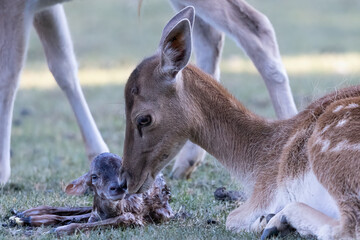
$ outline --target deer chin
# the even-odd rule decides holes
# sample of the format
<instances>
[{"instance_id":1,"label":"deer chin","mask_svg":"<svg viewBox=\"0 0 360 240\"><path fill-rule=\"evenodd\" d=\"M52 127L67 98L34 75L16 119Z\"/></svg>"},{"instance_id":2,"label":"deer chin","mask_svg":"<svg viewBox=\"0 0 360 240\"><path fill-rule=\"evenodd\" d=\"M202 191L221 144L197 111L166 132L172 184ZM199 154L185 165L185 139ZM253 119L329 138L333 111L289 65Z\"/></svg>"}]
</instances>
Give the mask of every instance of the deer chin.
<instances>
[{"instance_id":1,"label":"deer chin","mask_svg":"<svg viewBox=\"0 0 360 240\"><path fill-rule=\"evenodd\" d=\"M106 200L107 199L111 201L118 201L124 199L126 195L126 193L121 194L108 196L106 196Z\"/></svg>"}]
</instances>

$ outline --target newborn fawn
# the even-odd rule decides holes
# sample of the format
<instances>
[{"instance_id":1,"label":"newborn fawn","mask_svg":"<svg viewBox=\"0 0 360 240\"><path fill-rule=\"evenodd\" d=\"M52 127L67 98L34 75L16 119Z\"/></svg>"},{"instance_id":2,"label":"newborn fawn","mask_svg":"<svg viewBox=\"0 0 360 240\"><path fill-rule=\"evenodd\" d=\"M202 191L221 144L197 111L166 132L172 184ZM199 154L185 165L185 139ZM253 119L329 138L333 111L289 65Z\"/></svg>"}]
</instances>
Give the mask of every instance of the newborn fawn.
<instances>
[{"instance_id":1,"label":"newborn fawn","mask_svg":"<svg viewBox=\"0 0 360 240\"><path fill-rule=\"evenodd\" d=\"M99 227L113 227L142 226L147 223L157 223L169 220L174 215L169 204L170 192L162 176L159 175L149 190L141 194L126 194L124 188L124 184L120 183L119 174L122 165L122 161L120 157L114 154L108 153L102 153L95 158L91 164L90 171L72 182L65 189L66 193L73 195L81 195L90 187L94 193L93 207L73 207L75 208L41 206L27 210L18 214L12 218L19 223L34 226L42 226L68 224L54 229L54 232L61 234L71 234L78 230L88 230Z\"/></svg>"}]
</instances>

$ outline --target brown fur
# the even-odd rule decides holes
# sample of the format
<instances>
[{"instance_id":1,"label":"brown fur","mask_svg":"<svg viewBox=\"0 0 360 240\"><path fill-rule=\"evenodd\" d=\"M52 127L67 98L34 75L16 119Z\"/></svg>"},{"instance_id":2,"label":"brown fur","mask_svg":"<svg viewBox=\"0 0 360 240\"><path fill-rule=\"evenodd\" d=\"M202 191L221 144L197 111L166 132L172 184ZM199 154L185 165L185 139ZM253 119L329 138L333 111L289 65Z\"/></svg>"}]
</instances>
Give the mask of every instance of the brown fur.
<instances>
[{"instance_id":1,"label":"brown fur","mask_svg":"<svg viewBox=\"0 0 360 240\"><path fill-rule=\"evenodd\" d=\"M164 51L160 51L152 57L144 60L131 75L125 89L127 123L122 178L126 180L129 193L139 193L145 191L151 183L153 178L171 159L188 139L202 147L221 162L228 170L242 182L249 196L248 202L231 212L227 220L227 228L238 231L243 230L261 231L266 227L263 238L269 236L271 228L284 229L283 222L295 228L303 235L314 235L323 239L340 238L360 238L359 228L360 220L360 180L356 177L360 171L360 134L360 86L352 87L329 94L311 104L303 111L289 120L268 121L250 112L216 81L193 65L187 65L190 56L186 53L191 46L186 38L171 50L184 57L175 60L174 65L183 67L181 72L173 77L169 76L160 60L168 53ZM141 135L136 119L144 115L151 116L152 123L141 127ZM273 212L277 213L267 225L262 222L263 216ZM183 24L181 12L168 24ZM177 34L186 36L188 29L184 26ZM162 39L172 32L165 28ZM135 94L130 90L135 87L140 90ZM340 214L336 220L336 210ZM322 198L329 202L321 203Z\"/></svg>"}]
</instances>

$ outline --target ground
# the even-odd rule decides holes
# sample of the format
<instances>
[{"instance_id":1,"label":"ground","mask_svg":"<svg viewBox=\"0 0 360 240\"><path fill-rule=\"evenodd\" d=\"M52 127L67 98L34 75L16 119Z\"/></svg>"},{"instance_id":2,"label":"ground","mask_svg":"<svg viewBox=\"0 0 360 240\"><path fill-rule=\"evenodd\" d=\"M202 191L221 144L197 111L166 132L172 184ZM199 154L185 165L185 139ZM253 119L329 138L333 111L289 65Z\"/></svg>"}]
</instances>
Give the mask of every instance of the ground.
<instances>
[{"instance_id":1,"label":"ground","mask_svg":"<svg viewBox=\"0 0 360 240\"><path fill-rule=\"evenodd\" d=\"M4 188L0 188L0 239L24 239L32 236L37 239L52 239L55 235L41 234L49 229L8 228L4 225L11 209L24 209L40 205L67 206L91 205L92 196L66 196L62 190L66 184L87 171L88 165L80 133L68 103L48 72L37 37L33 34L30 40L28 59L16 101L14 113L12 135L12 175L10 181ZM122 155L125 123L123 89L128 76L134 66L144 57L153 53L157 46L163 26L174 13L166 0L144 1L139 18L137 14L137 1L113 0L101 1L89 0L70 2L65 5L77 55L79 60L81 82L89 105L99 128L112 152ZM297 106L301 110L311 101L326 93L342 87L360 83L360 19L359 14L360 4L359 0L320 0L316 1L306 0L300 2L275 0L271 1L250 0L249 2L269 16L274 26ZM217 187L225 186L229 189L241 189L241 183L236 182L214 158L208 155L204 163L194 174L190 180L178 181L167 179L172 191L172 207L179 217L168 223L126 230L112 229L79 234L68 239L110 239L114 238L139 239L258 239L259 235L243 233L238 235L225 230L225 219L228 214L237 204L215 201L213 193ZM264 84L247 57L227 38L222 65L221 81L233 94L249 108L260 115L271 118L275 116ZM164 170L165 177L169 175L171 165ZM217 224L208 224L208 219L215 220ZM300 238L294 234L293 239Z\"/></svg>"}]
</instances>

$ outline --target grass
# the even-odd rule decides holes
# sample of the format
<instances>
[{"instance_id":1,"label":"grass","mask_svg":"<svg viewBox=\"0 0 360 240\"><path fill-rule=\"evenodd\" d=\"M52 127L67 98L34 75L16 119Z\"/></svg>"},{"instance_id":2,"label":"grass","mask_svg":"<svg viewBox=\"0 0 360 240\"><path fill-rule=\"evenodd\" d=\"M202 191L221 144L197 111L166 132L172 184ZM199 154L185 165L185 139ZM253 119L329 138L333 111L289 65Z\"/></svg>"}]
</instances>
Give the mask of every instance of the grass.
<instances>
[{"instance_id":1,"label":"grass","mask_svg":"<svg viewBox=\"0 0 360 240\"><path fill-rule=\"evenodd\" d=\"M27 63L16 101L14 113L12 135L12 176L9 184L0 190L0 223L5 223L11 209L25 209L40 205L69 206L91 205L91 196L74 197L65 195L62 190L64 185L87 171L88 166L80 133L68 103L48 72L44 63L43 53L36 37L32 33ZM80 68L79 72L86 98L99 128L112 152L122 155L125 127L123 89L128 75L133 68L144 56L152 54L157 45L163 26L173 13L167 1L163 0L144 1L141 17L137 17L137 1L119 0L109 0L105 1L87 0L65 4L66 9ZM360 37L359 0L322 0L314 1L306 0L301 2L276 0L270 1L250 0L249 2L268 15L275 28L285 64L289 74L296 103L301 110L312 100L337 88L358 84L360 75ZM235 208L235 204L214 201L213 193L217 187L224 186L230 189L241 189L241 185L231 178L225 169L212 156L207 156L204 164L200 166L191 179L186 181L167 180L172 190L173 199L171 205L174 211L185 217L164 224L124 230L114 229L83 233L63 239L111 239L115 238L140 239L257 239L258 235L245 233L237 234L225 230L225 220L228 213ZM274 113L264 84L248 60L231 41L227 40L222 63L222 83L249 108L263 116L274 118ZM54 235L42 234L49 229L8 228L0 226L0 239L52 239ZM219 224L207 224L208 219L215 219ZM164 171L167 177L172 166L168 166ZM300 239L297 234L290 239Z\"/></svg>"}]
</instances>

